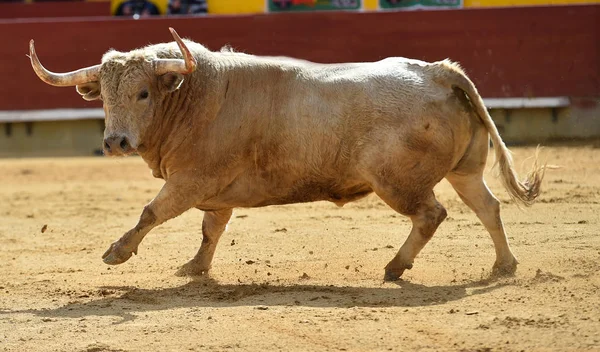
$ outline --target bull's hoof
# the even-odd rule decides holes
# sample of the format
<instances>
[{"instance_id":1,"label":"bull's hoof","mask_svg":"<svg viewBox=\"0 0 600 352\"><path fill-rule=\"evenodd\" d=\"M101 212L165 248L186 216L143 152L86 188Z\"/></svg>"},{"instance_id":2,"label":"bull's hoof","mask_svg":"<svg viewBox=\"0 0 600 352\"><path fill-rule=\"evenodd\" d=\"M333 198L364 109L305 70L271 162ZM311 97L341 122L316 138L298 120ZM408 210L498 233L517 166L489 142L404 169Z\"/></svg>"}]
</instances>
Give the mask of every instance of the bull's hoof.
<instances>
[{"instance_id":1,"label":"bull's hoof","mask_svg":"<svg viewBox=\"0 0 600 352\"><path fill-rule=\"evenodd\" d=\"M127 261L132 255L137 250L132 250L124 249L122 244L119 240L111 245L109 249L103 254L102 258L104 263L111 265L116 265L121 264Z\"/></svg>"},{"instance_id":2,"label":"bull's hoof","mask_svg":"<svg viewBox=\"0 0 600 352\"><path fill-rule=\"evenodd\" d=\"M412 268L412 264L408 264L408 265L398 268L394 268L389 266L385 268L385 270L384 281L388 282L399 281L401 277L405 270L410 269Z\"/></svg>"},{"instance_id":3,"label":"bull's hoof","mask_svg":"<svg viewBox=\"0 0 600 352\"><path fill-rule=\"evenodd\" d=\"M493 267L492 271L492 275L495 276L514 276L516 272L517 268L518 261L514 258L511 259L511 260L503 262L496 262Z\"/></svg>"},{"instance_id":4,"label":"bull's hoof","mask_svg":"<svg viewBox=\"0 0 600 352\"><path fill-rule=\"evenodd\" d=\"M395 272L386 270L385 273L384 277L384 281L388 282L392 282L400 280L402 274L404 270L403 270L400 272Z\"/></svg>"},{"instance_id":5,"label":"bull's hoof","mask_svg":"<svg viewBox=\"0 0 600 352\"><path fill-rule=\"evenodd\" d=\"M182 277L196 277L206 275L208 274L209 268L205 266L196 264L192 261L191 261L181 266L183 267L179 268L175 274L175 276Z\"/></svg>"}]
</instances>

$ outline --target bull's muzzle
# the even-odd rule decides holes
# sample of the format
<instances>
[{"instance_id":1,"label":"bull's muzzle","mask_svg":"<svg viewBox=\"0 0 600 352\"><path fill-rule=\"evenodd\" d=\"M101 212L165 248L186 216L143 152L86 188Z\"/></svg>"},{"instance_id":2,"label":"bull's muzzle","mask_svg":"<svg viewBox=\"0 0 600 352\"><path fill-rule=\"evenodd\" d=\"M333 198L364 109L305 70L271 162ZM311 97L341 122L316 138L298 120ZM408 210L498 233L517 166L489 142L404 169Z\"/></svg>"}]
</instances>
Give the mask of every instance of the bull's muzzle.
<instances>
[{"instance_id":1,"label":"bull's muzzle","mask_svg":"<svg viewBox=\"0 0 600 352\"><path fill-rule=\"evenodd\" d=\"M132 153L134 151L127 137L123 136L112 136L104 139L103 149L105 155L123 155Z\"/></svg>"}]
</instances>

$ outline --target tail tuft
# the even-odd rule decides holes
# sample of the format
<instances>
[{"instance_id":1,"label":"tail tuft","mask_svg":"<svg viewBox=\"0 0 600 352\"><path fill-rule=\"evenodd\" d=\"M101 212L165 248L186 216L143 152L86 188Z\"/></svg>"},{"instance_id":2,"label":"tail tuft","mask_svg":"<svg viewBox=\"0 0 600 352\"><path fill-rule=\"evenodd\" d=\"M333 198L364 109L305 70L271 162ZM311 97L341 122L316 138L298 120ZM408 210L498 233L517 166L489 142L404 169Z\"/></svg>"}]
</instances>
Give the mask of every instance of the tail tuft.
<instances>
[{"instance_id":1,"label":"tail tuft","mask_svg":"<svg viewBox=\"0 0 600 352\"><path fill-rule=\"evenodd\" d=\"M542 181L544 177L546 166L539 166L539 146L536 150L533 164L527 176L520 182L514 168L513 162L507 148L502 144L499 148L495 145L497 160L500 171L502 183L512 199L519 204L526 206L532 206L540 194ZM504 149L504 151L498 151L498 149Z\"/></svg>"}]
</instances>

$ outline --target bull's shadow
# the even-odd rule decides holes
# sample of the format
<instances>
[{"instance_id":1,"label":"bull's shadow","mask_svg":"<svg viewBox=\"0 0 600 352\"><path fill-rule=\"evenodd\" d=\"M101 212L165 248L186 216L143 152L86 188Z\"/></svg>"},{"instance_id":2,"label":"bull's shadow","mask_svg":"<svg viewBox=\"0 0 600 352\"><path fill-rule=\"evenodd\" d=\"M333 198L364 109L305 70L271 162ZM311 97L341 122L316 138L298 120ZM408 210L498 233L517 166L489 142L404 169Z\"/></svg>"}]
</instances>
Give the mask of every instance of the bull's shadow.
<instances>
[{"instance_id":1,"label":"bull's shadow","mask_svg":"<svg viewBox=\"0 0 600 352\"><path fill-rule=\"evenodd\" d=\"M178 308L254 306L266 309L271 306L340 307L415 307L437 305L459 300L468 296L483 294L513 283L510 281L489 278L463 284L439 286L428 286L399 280L396 284L384 284L380 287L351 287L304 285L242 284L221 284L209 278L201 278L178 287L171 288L143 289L127 286L115 286L101 287L99 291L103 294L102 298L86 302L77 302L53 309L31 310L19 311L45 317L57 317L78 318L90 316L119 316L123 319L119 323L135 319L135 312L157 311Z\"/></svg>"}]
</instances>

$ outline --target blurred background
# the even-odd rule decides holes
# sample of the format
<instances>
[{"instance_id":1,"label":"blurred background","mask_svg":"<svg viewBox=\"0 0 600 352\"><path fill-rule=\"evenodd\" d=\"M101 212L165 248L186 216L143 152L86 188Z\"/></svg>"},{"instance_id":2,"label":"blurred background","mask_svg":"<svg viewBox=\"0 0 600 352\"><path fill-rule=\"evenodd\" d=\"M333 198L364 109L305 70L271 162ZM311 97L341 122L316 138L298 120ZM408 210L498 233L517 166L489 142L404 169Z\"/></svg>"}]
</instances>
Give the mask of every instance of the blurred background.
<instances>
[{"instance_id":1,"label":"blurred background","mask_svg":"<svg viewBox=\"0 0 600 352\"><path fill-rule=\"evenodd\" d=\"M510 144L550 143L565 140L587 140L600 137L600 0L280 0L111 0L61 1L37 0L13 1L1 0L0 5L0 115L0 157L99 155L102 140L103 114L100 102L85 102L72 88L59 88L48 86L36 77L26 56L30 39L35 39L37 52L43 64L52 71L69 71L99 63L102 54L110 48L125 51L148 44L171 41L167 27L174 27L180 35L201 43L214 51L227 44L239 51L260 55L286 55L319 62L376 61L389 56L401 56L431 61L447 58L460 62L479 89L504 139Z\"/></svg>"}]
</instances>

